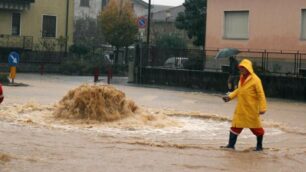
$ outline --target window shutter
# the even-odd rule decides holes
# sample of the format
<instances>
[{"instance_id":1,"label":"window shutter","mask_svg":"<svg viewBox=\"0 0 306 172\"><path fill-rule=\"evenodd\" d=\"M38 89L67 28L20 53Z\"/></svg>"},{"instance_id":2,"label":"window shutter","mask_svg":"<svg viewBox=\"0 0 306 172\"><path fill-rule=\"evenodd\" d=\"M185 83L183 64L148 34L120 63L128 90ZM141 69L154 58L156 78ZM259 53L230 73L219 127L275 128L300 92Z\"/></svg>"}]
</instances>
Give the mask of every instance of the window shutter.
<instances>
[{"instance_id":1,"label":"window shutter","mask_svg":"<svg viewBox=\"0 0 306 172\"><path fill-rule=\"evenodd\" d=\"M224 17L224 38L235 39L248 39L248 28L249 22L248 24L249 12L247 11L226 11Z\"/></svg>"}]
</instances>

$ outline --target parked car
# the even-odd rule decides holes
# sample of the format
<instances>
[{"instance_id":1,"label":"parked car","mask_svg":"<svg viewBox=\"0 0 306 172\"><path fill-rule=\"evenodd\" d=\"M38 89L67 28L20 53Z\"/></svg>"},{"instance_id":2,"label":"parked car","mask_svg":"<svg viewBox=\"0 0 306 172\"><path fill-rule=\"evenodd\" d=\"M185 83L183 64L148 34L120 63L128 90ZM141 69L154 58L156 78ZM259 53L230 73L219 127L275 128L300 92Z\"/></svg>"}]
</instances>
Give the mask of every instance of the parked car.
<instances>
[{"instance_id":1,"label":"parked car","mask_svg":"<svg viewBox=\"0 0 306 172\"><path fill-rule=\"evenodd\" d=\"M112 54L105 53L104 56L104 60L105 60L107 64L113 64L113 59L111 58Z\"/></svg>"},{"instance_id":2,"label":"parked car","mask_svg":"<svg viewBox=\"0 0 306 172\"><path fill-rule=\"evenodd\" d=\"M164 64L163 67L172 68L184 68L184 64L188 61L188 58L186 57L171 57L167 59Z\"/></svg>"}]
</instances>

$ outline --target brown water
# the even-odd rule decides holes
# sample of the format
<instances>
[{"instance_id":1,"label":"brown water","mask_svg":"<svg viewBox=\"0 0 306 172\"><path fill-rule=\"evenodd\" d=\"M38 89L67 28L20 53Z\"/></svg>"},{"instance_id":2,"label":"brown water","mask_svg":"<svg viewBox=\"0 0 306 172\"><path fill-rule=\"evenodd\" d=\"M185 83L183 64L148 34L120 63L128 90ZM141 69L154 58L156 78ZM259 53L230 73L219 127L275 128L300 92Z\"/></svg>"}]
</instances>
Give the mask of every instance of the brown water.
<instances>
[{"instance_id":1,"label":"brown water","mask_svg":"<svg viewBox=\"0 0 306 172\"><path fill-rule=\"evenodd\" d=\"M89 118L69 110L71 104L75 107L80 98L90 101L92 97L82 95L76 96L71 96L71 92L78 90L79 86L98 91L100 86L88 83L86 78L78 78L80 83L75 82L76 78L70 79L58 76L49 76L48 81L44 78L34 78L30 75L25 75L25 82L29 83L29 87L19 88L5 87L6 102L1 105L0 112L0 171L139 171L304 171L306 159L306 136L305 117L306 107L304 103L276 100L268 100L269 112L262 118L266 132L263 152L253 152L252 150L255 145L255 138L250 131L246 130L239 136L236 151L224 151L218 147L227 143L230 118L235 102L225 104L215 95L202 93L134 87L117 85L111 90L124 95L118 100L111 100L118 102L131 98L137 107L135 111L131 110L128 114L112 120L104 120L96 115ZM55 112L63 112L66 106L66 115L62 116ZM90 103L88 108L92 109L98 104ZM63 88L51 91L45 87ZM43 102L44 97L48 97L49 101ZM28 95L32 98L24 97L23 92ZM129 106L119 106L118 108Z\"/></svg>"},{"instance_id":2,"label":"brown water","mask_svg":"<svg viewBox=\"0 0 306 172\"><path fill-rule=\"evenodd\" d=\"M121 91L116 89L112 86L108 85L82 85L69 91L61 100L57 105L54 111L54 116L59 118L76 119L82 119L104 121L113 121L117 120L122 119L135 113L138 108L133 101L126 99L125 94Z\"/></svg>"}]
</instances>

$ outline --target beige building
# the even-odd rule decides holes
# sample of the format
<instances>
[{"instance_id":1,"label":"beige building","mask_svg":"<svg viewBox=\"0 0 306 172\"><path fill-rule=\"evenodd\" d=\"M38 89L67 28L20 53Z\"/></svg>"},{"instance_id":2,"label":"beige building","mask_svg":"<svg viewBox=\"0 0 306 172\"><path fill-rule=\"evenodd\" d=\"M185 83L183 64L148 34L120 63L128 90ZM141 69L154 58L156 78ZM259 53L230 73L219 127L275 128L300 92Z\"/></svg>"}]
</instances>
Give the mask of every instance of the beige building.
<instances>
[{"instance_id":1,"label":"beige building","mask_svg":"<svg viewBox=\"0 0 306 172\"><path fill-rule=\"evenodd\" d=\"M306 0L296 0L292 1L288 0L207 0L207 20L206 43L206 49L216 48L233 47L242 49L276 51L285 51L290 50L295 51L306 52Z\"/></svg>"},{"instance_id":2,"label":"beige building","mask_svg":"<svg viewBox=\"0 0 306 172\"><path fill-rule=\"evenodd\" d=\"M66 51L72 43L73 39L73 29L74 7L74 0L16 0L12 1L0 1L0 48L5 48L24 49L35 50ZM67 37L67 43L65 42Z\"/></svg>"}]
</instances>

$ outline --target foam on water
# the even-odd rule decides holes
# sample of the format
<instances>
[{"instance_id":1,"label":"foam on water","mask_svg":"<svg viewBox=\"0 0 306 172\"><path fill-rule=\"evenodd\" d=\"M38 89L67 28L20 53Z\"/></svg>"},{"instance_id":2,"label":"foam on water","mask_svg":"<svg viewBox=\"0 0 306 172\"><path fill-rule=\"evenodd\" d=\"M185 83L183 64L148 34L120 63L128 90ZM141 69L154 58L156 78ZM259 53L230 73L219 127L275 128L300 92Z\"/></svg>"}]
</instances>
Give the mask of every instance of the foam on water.
<instances>
[{"instance_id":1,"label":"foam on water","mask_svg":"<svg viewBox=\"0 0 306 172\"><path fill-rule=\"evenodd\" d=\"M152 137L157 137L161 138L162 137L167 138L171 137L171 139L199 139L204 140L223 139L227 139L228 131L230 126L230 122L223 122L212 120L205 120L197 118L189 117L170 117L177 121L182 125L175 127L155 128L149 127L144 126L140 128L127 129L107 127L102 126L98 127L89 128L88 130L106 134L110 134L114 136L132 136L137 137L135 136ZM276 135L284 133L276 128L265 128L266 132L266 135ZM248 131L244 131L241 135L243 139L244 138L254 137L252 133Z\"/></svg>"},{"instance_id":2,"label":"foam on water","mask_svg":"<svg viewBox=\"0 0 306 172\"><path fill-rule=\"evenodd\" d=\"M48 127L80 132L100 133L117 137L139 137L152 139L156 140L156 139L187 140L204 140L227 139L230 126L230 120L226 117L214 114L205 114L198 112L182 112L140 108L137 114L115 121L109 122L76 120L66 119L59 119L53 116L54 107L50 106L42 106L37 103L30 103L23 105L16 105L3 107L0 113L0 118L11 122L20 123L31 126L32 125L39 125ZM266 135L277 135L282 134L285 130L281 126L281 124L267 123L270 125L264 125L266 131ZM246 128L239 137L244 138L254 137L252 133Z\"/></svg>"},{"instance_id":3,"label":"foam on water","mask_svg":"<svg viewBox=\"0 0 306 172\"><path fill-rule=\"evenodd\" d=\"M132 125L126 126L122 128L115 125L106 125L100 124L96 125L82 125L60 124L51 124L51 126L55 128L59 128L71 131L87 132L104 134L116 137L138 137L156 140L170 140L174 141L191 140L217 140L215 139L226 140L228 137L228 131L231 124L227 121L221 121L210 119L205 119L197 118L190 116L171 116L170 119L180 124L176 126L166 126L162 128L154 127L147 125ZM279 135L284 132L277 128L265 128L266 135ZM252 138L255 136L247 129L245 129L240 136L242 138Z\"/></svg>"}]
</instances>

